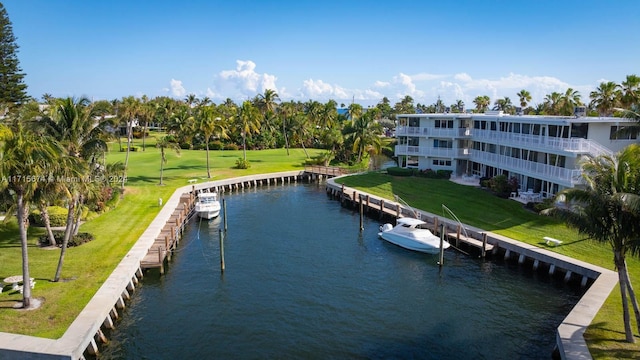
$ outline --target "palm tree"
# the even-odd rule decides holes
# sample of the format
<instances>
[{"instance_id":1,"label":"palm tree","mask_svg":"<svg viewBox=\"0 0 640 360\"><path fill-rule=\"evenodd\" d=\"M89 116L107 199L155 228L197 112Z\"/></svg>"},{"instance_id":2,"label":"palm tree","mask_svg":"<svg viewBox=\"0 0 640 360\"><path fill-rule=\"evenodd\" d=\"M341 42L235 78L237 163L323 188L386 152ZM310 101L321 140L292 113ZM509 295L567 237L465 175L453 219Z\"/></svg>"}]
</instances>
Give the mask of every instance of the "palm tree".
<instances>
[{"instance_id":1,"label":"palm tree","mask_svg":"<svg viewBox=\"0 0 640 360\"><path fill-rule=\"evenodd\" d=\"M516 94L519 98L521 108L524 110L532 99L530 92L524 89L521 90L521 91Z\"/></svg>"},{"instance_id":2,"label":"palm tree","mask_svg":"<svg viewBox=\"0 0 640 360\"><path fill-rule=\"evenodd\" d=\"M610 116L612 113L614 108L619 104L621 95L620 86L614 82L608 81L610 82L603 82L593 91L590 94L591 101L590 106L596 109L601 116Z\"/></svg>"},{"instance_id":3,"label":"palm tree","mask_svg":"<svg viewBox=\"0 0 640 360\"><path fill-rule=\"evenodd\" d=\"M130 96L122 99L118 115L120 118L126 122L127 134L127 143L125 159L124 166L124 171L121 184L121 190L124 191L124 186L126 179L126 173L128 165L129 156L131 148L132 134L133 122L138 118L140 111L140 100L132 96Z\"/></svg>"},{"instance_id":4,"label":"palm tree","mask_svg":"<svg viewBox=\"0 0 640 360\"><path fill-rule=\"evenodd\" d=\"M215 109L215 106L202 106L199 112L200 121L199 124L199 129L204 137L206 148L207 178L211 178L209 155L209 143L212 136L217 135L222 138L229 138L226 132L226 128L223 124L222 119Z\"/></svg>"},{"instance_id":5,"label":"palm tree","mask_svg":"<svg viewBox=\"0 0 640 360\"><path fill-rule=\"evenodd\" d=\"M357 163L361 162L362 156L367 149L371 149L379 151L381 147L381 141L380 136L382 132L381 125L366 114L365 115L355 119L345 129L345 133L349 139L353 142L352 150L357 153Z\"/></svg>"},{"instance_id":6,"label":"palm tree","mask_svg":"<svg viewBox=\"0 0 640 360\"><path fill-rule=\"evenodd\" d=\"M483 96L477 96L473 101L473 102L476 106L476 112L478 113L482 113L487 111L490 104L490 100L489 96L485 95L481 95Z\"/></svg>"},{"instance_id":7,"label":"palm tree","mask_svg":"<svg viewBox=\"0 0 640 360\"><path fill-rule=\"evenodd\" d=\"M159 185L163 185L163 166L167 163L167 159L165 154L165 150L170 149L174 149L179 156L180 154L180 148L179 144L174 141L171 136L164 136L159 138L156 143L156 147L160 149L161 155L160 179Z\"/></svg>"},{"instance_id":8,"label":"palm tree","mask_svg":"<svg viewBox=\"0 0 640 360\"><path fill-rule=\"evenodd\" d=\"M248 101L244 101L237 114L236 121L236 125L239 131L242 138L243 144L243 157L246 162L246 137L251 135L253 133L259 133L260 125L260 114L258 109L253 106L251 102L247 100Z\"/></svg>"},{"instance_id":9,"label":"palm tree","mask_svg":"<svg viewBox=\"0 0 640 360\"><path fill-rule=\"evenodd\" d=\"M581 96L578 91L571 88L568 88L564 94L561 97L559 101L559 109L560 115L564 115L566 116L573 115L575 111L575 107L582 105Z\"/></svg>"},{"instance_id":10,"label":"palm tree","mask_svg":"<svg viewBox=\"0 0 640 360\"><path fill-rule=\"evenodd\" d=\"M507 113L511 113L513 110L513 105L509 97L505 97L502 99L498 99L494 102L494 106L493 110L497 110L506 112Z\"/></svg>"},{"instance_id":11,"label":"palm tree","mask_svg":"<svg viewBox=\"0 0 640 360\"><path fill-rule=\"evenodd\" d=\"M551 94L547 94L544 99L544 104L545 112L549 115L560 115L560 106L562 99L562 94L558 92L552 92Z\"/></svg>"},{"instance_id":12,"label":"palm tree","mask_svg":"<svg viewBox=\"0 0 640 360\"><path fill-rule=\"evenodd\" d=\"M583 164L583 177L586 186L567 189L558 194L556 205L544 213L557 216L582 233L597 241L609 243L613 251L615 266L618 272L622 302L626 341L635 342L630 323L630 315L627 302L630 300L634 308L638 331L640 332L640 313L633 288L630 281L626 263L626 254L639 255L640 248L640 145L634 144L624 149L615 156L600 156L595 158L587 157Z\"/></svg>"},{"instance_id":13,"label":"palm tree","mask_svg":"<svg viewBox=\"0 0 640 360\"><path fill-rule=\"evenodd\" d=\"M296 116L297 110L296 104L292 101L281 104L279 108L279 113L281 118L282 126L282 131L285 143L285 147L288 155L289 155L289 143L287 133L287 121L292 121L290 120Z\"/></svg>"},{"instance_id":14,"label":"palm tree","mask_svg":"<svg viewBox=\"0 0 640 360\"><path fill-rule=\"evenodd\" d=\"M30 202L39 182L30 180L26 175L39 177L46 173L49 166L55 162L62 150L51 138L38 136L24 128L19 121L15 121L11 130L4 129L4 133L2 153L0 157L0 174L7 182L2 185L12 193L15 199L17 219L21 243L22 255L22 271L23 279L30 279L28 252L26 217ZM28 309L31 305L31 289L27 284L23 289L23 307Z\"/></svg>"},{"instance_id":15,"label":"palm tree","mask_svg":"<svg viewBox=\"0 0 640 360\"><path fill-rule=\"evenodd\" d=\"M622 107L629 108L640 105L640 77L634 74L632 75L627 75L625 80L621 84L622 95L621 102Z\"/></svg>"}]
</instances>

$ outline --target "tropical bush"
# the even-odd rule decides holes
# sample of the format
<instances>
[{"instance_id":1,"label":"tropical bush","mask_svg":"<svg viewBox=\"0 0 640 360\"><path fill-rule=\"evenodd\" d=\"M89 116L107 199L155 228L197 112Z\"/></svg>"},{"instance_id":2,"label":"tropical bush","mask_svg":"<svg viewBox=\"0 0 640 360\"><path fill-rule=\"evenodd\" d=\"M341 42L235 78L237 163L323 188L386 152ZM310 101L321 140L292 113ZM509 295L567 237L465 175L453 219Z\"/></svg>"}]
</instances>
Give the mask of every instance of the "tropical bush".
<instances>
[{"instance_id":1,"label":"tropical bush","mask_svg":"<svg viewBox=\"0 0 640 360\"><path fill-rule=\"evenodd\" d=\"M83 244L93 240L94 238L92 234L85 232L81 232L74 236L70 239L67 245L68 247L72 247L79 246ZM56 245L60 247L62 245L64 237L64 231L53 231L54 238L56 242ZM49 240L47 235L43 235L38 238L40 244L44 246L49 246Z\"/></svg>"},{"instance_id":2,"label":"tropical bush","mask_svg":"<svg viewBox=\"0 0 640 360\"><path fill-rule=\"evenodd\" d=\"M239 169L246 169L250 168L250 162L247 160L242 158L238 158L236 161L236 168Z\"/></svg>"},{"instance_id":3,"label":"tropical bush","mask_svg":"<svg viewBox=\"0 0 640 360\"><path fill-rule=\"evenodd\" d=\"M49 213L50 226L54 227L65 226L68 212L66 208L58 206L49 206L47 209L48 215ZM41 227L45 226L41 214L40 210L33 210L29 217L29 222L35 226Z\"/></svg>"},{"instance_id":4,"label":"tropical bush","mask_svg":"<svg viewBox=\"0 0 640 360\"><path fill-rule=\"evenodd\" d=\"M505 198L509 198L508 197L511 191L511 186L506 175L501 174L494 177L490 180L490 186L491 190L495 192L497 196Z\"/></svg>"}]
</instances>

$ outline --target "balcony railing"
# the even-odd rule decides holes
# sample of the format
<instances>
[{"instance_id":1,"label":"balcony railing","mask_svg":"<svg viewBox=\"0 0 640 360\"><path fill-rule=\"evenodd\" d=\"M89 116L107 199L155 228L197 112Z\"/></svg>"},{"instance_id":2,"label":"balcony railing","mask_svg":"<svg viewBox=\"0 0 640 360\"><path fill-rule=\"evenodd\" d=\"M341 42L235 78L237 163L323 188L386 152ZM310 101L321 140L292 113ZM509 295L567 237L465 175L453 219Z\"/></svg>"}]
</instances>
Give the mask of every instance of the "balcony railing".
<instances>
[{"instance_id":1,"label":"balcony railing","mask_svg":"<svg viewBox=\"0 0 640 360\"><path fill-rule=\"evenodd\" d=\"M468 158L471 150L466 148L442 148L419 146L399 145L395 145L395 155L418 156L440 157L449 158Z\"/></svg>"},{"instance_id":2,"label":"balcony railing","mask_svg":"<svg viewBox=\"0 0 640 360\"><path fill-rule=\"evenodd\" d=\"M462 128L453 129L443 128L415 127L400 126L396 128L396 136L412 136L435 137L451 138L460 137L470 137L474 140L486 141L497 144L530 149L532 150L537 149L545 150L552 149L560 151L589 154L593 156L606 155L613 155L612 151L592 140L580 138L560 138L536 135L504 132L489 130Z\"/></svg>"},{"instance_id":3,"label":"balcony railing","mask_svg":"<svg viewBox=\"0 0 640 360\"><path fill-rule=\"evenodd\" d=\"M413 136L436 137L452 138L457 137L467 137L471 136L471 129L467 128L444 128L422 127L416 127L398 126L396 129L396 136Z\"/></svg>"},{"instance_id":4,"label":"balcony railing","mask_svg":"<svg viewBox=\"0 0 640 360\"><path fill-rule=\"evenodd\" d=\"M579 169L569 169L551 165L520 159L505 156L493 153L473 150L469 160L492 166L511 171L516 171L522 173L528 173L537 178L544 178L556 182L560 182L573 185L579 184L582 180L581 175L582 171Z\"/></svg>"}]
</instances>

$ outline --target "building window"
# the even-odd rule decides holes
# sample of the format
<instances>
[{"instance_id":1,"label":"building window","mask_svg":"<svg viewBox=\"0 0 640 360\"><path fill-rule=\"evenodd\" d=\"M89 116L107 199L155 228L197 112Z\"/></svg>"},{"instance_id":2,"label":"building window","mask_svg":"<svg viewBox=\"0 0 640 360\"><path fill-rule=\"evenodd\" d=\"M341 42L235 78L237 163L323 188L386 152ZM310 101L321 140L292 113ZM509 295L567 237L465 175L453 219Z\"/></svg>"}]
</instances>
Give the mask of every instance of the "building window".
<instances>
[{"instance_id":1,"label":"building window","mask_svg":"<svg viewBox=\"0 0 640 360\"><path fill-rule=\"evenodd\" d=\"M433 159L432 164L435 166L446 166L450 167L452 163L451 160L439 159Z\"/></svg>"},{"instance_id":2,"label":"building window","mask_svg":"<svg viewBox=\"0 0 640 360\"><path fill-rule=\"evenodd\" d=\"M453 128L454 124L453 120L435 120L435 128Z\"/></svg>"},{"instance_id":3,"label":"building window","mask_svg":"<svg viewBox=\"0 0 640 360\"><path fill-rule=\"evenodd\" d=\"M406 162L407 167L418 167L419 163L418 157L416 156L408 156L407 159L407 164Z\"/></svg>"},{"instance_id":4,"label":"building window","mask_svg":"<svg viewBox=\"0 0 640 360\"><path fill-rule=\"evenodd\" d=\"M434 148L452 148L452 141L450 140L448 140L434 139Z\"/></svg>"},{"instance_id":5,"label":"building window","mask_svg":"<svg viewBox=\"0 0 640 360\"><path fill-rule=\"evenodd\" d=\"M633 132L625 131L626 126L611 126L610 136L610 140L624 140L637 139L637 132Z\"/></svg>"}]
</instances>

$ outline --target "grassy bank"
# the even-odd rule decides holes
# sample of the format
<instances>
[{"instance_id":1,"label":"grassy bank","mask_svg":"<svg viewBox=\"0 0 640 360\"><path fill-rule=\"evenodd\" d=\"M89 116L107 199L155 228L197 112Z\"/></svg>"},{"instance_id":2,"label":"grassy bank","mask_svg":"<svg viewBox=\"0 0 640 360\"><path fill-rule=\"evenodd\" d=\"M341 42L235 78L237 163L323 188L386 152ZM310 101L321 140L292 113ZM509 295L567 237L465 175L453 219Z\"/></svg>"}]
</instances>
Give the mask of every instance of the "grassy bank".
<instances>
[{"instance_id":1,"label":"grassy bank","mask_svg":"<svg viewBox=\"0 0 640 360\"><path fill-rule=\"evenodd\" d=\"M519 202L499 198L484 190L456 184L450 181L412 177L395 177L379 173L370 173L365 175L358 175L338 180L347 186L356 188L386 198L393 199L394 194L399 196L411 206L445 217L451 217L442 211L442 203L452 210L461 222L565 255L609 269L613 269L613 256L610 246L583 239L584 237L555 219L538 215L525 209ZM615 288L585 334L592 356L597 359L634 359L640 357L640 345L624 343L621 300L618 288ZM637 257L628 259L629 272L635 289L640 287L640 261ZM562 247L546 247L543 240L544 235L564 240ZM635 330L636 340L640 340Z\"/></svg>"},{"instance_id":2,"label":"grassy bank","mask_svg":"<svg viewBox=\"0 0 640 360\"><path fill-rule=\"evenodd\" d=\"M124 200L114 209L91 220L81 226L81 231L93 232L95 240L78 247L69 249L66 255L61 282L52 283L59 255L59 250L45 250L37 246L37 237L43 233L43 229L29 228L29 260L31 276L36 279L37 284L32 293L33 298L44 299L40 309L29 311L17 311L11 308L22 296L16 292L6 291L0 294L0 331L51 338L60 337L153 219L159 211L158 197L166 201L176 188L187 185L189 179L196 179L200 182L207 181L205 151L182 151L180 156L170 151L164 174L164 186L159 186L160 164L160 151L153 147L153 139L150 139L148 148L144 151L130 153L130 162ZM252 167L245 170L234 169L235 161L242 156L242 151L212 151L210 160L213 180L255 174L302 169L306 157L302 149L291 149L288 156L285 149L246 152ZM21 274L21 253L17 227L14 220L0 226L0 278ZM114 151L108 154L107 162L124 161L125 154L117 151L117 144L113 144ZM319 151L309 150L312 156Z\"/></svg>"}]
</instances>

